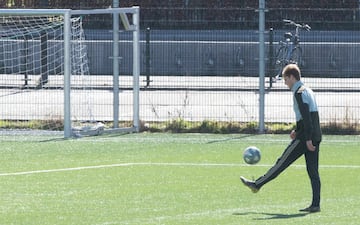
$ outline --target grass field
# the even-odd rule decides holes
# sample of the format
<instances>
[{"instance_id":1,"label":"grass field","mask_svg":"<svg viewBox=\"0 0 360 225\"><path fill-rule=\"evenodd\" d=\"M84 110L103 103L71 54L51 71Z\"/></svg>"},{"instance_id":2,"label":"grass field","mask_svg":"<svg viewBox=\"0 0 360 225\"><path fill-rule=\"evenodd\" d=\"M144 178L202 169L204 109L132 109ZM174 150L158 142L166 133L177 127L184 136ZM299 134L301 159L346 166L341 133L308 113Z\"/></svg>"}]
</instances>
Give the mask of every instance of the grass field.
<instances>
[{"instance_id":1,"label":"grass field","mask_svg":"<svg viewBox=\"0 0 360 225\"><path fill-rule=\"evenodd\" d=\"M311 199L310 186L302 158L277 178L263 187L259 193L254 194L240 183L239 176L243 175L250 178L262 175L275 161L289 142L288 135L250 135L178 134L142 134L131 134L93 137L65 140L56 137L44 136L1 136L0 161L0 224L22 224L27 225L52 224L97 224L101 225L120 224L142 225L147 224L194 224L198 225L221 224L247 225L256 224L280 225L285 224L327 224L342 225L359 224L360 198L360 147L360 136L325 136L321 149L320 170L322 181L322 212L313 214L299 213L298 209L308 206ZM242 150L249 145L257 145L262 151L262 161L254 166L245 165L242 160Z\"/></svg>"}]
</instances>

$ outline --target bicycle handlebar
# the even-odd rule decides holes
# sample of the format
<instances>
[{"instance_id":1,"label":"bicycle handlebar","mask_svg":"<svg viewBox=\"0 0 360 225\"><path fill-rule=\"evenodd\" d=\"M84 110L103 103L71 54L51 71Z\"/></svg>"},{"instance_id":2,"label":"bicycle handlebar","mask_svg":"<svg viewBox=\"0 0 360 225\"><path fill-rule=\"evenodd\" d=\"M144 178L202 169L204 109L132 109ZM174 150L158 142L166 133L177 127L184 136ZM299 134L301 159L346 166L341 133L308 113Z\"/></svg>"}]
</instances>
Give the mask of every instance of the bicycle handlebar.
<instances>
[{"instance_id":1,"label":"bicycle handlebar","mask_svg":"<svg viewBox=\"0 0 360 225\"><path fill-rule=\"evenodd\" d=\"M286 25L292 25L298 28L300 28L308 31L312 29L311 28L308 24L299 24L294 22L294 21L287 19L283 19L283 21L285 24Z\"/></svg>"}]
</instances>

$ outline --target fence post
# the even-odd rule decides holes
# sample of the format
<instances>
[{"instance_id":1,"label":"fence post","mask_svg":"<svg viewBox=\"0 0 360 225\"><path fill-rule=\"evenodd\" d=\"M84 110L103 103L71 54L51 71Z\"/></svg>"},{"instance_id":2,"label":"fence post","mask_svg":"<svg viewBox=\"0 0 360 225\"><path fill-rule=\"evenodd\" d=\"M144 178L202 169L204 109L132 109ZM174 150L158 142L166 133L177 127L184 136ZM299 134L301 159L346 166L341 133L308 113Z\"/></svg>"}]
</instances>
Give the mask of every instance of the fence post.
<instances>
[{"instance_id":1,"label":"fence post","mask_svg":"<svg viewBox=\"0 0 360 225\"><path fill-rule=\"evenodd\" d=\"M265 27L265 0L259 0L259 129L259 133L264 133L265 131L265 121L264 117L265 107L265 43L264 39Z\"/></svg>"},{"instance_id":2,"label":"fence post","mask_svg":"<svg viewBox=\"0 0 360 225\"><path fill-rule=\"evenodd\" d=\"M133 42L135 43L133 47L133 127L135 128L136 132L139 132L140 128L139 107L139 94L140 86L139 88L140 66L140 14L140 7L136 6L131 7L137 11L132 15L133 23L134 27L135 25L135 30L133 30Z\"/></svg>"},{"instance_id":3,"label":"fence post","mask_svg":"<svg viewBox=\"0 0 360 225\"><path fill-rule=\"evenodd\" d=\"M269 52L268 57L269 61L268 66L269 80L270 88L272 88L273 78L272 80L273 76L274 68L274 64L273 59L274 61L273 53L274 55L273 46L273 36L274 38L273 28L270 28L269 31Z\"/></svg>"},{"instance_id":4,"label":"fence post","mask_svg":"<svg viewBox=\"0 0 360 225\"><path fill-rule=\"evenodd\" d=\"M149 86L151 81L150 80L150 64L151 60L150 43L150 28L149 26L146 30L146 87L148 87Z\"/></svg>"},{"instance_id":5,"label":"fence post","mask_svg":"<svg viewBox=\"0 0 360 225\"><path fill-rule=\"evenodd\" d=\"M120 71L119 73L120 68L119 63L119 22L120 24L119 18L119 14L114 12L113 17L113 48L113 128L118 128L119 126L119 77ZM113 3L113 8L119 8L119 2L118 0L114 0Z\"/></svg>"},{"instance_id":6,"label":"fence post","mask_svg":"<svg viewBox=\"0 0 360 225\"><path fill-rule=\"evenodd\" d=\"M64 137L69 139L72 135L71 124L71 70L71 20L70 22L71 16L71 12L69 9L64 15Z\"/></svg>"},{"instance_id":7,"label":"fence post","mask_svg":"<svg viewBox=\"0 0 360 225\"><path fill-rule=\"evenodd\" d=\"M41 67L40 71L41 75L37 88L42 88L47 82L48 84L48 70L47 66L48 62L48 52L47 54L48 48L48 39L46 31L42 31L44 32L41 32L40 42L41 54L40 52L41 63Z\"/></svg>"}]
</instances>

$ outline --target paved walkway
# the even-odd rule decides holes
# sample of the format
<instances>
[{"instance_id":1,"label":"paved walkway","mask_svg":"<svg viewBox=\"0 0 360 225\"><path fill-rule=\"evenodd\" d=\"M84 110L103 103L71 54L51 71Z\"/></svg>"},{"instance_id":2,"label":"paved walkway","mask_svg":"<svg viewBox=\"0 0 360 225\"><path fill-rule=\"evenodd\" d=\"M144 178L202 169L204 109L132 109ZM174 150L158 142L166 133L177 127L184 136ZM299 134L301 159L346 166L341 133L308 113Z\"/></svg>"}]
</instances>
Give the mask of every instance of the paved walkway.
<instances>
[{"instance_id":1,"label":"paved walkway","mask_svg":"<svg viewBox=\"0 0 360 225\"><path fill-rule=\"evenodd\" d=\"M144 121L165 121L177 118L194 121L212 120L227 121L258 121L259 115L259 103L258 78L250 77L152 77L150 86L146 87L145 77L141 76L140 107L140 119ZM0 78L0 120L60 119L64 112L63 102L64 96L62 88L58 89L62 82L61 77L56 79L52 76L45 89L35 89L35 78L29 84L31 88L20 88L22 81L16 78L12 84ZM315 90L320 111L322 122L349 122L359 124L360 120L360 79L304 78L306 84ZM103 121L104 120L112 120L112 104L113 98L111 86L112 78L108 76L98 76L89 78L75 77L72 82L78 88L72 91L71 101L72 105L72 115L74 119ZM266 82L265 109L265 122L293 122L294 118L292 110L292 96L282 81L277 81L270 90ZM121 77L120 82L120 120L132 120L132 94L130 90L132 82L131 77Z\"/></svg>"}]
</instances>

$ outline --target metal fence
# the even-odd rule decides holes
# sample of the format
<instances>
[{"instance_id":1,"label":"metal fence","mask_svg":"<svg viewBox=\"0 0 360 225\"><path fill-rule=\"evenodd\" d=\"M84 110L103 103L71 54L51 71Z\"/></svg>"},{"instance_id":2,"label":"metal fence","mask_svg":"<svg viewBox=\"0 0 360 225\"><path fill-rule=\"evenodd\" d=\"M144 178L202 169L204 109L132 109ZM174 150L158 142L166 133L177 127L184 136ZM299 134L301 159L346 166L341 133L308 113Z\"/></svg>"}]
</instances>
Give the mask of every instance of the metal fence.
<instances>
[{"instance_id":1,"label":"metal fence","mask_svg":"<svg viewBox=\"0 0 360 225\"><path fill-rule=\"evenodd\" d=\"M181 41L171 41L170 48L168 42L159 40L150 43L151 55L149 64L146 63L145 57L142 65L144 78L141 105L141 119L147 122L156 121L170 121L176 119L187 121L200 121L255 122L259 121L259 96L258 44L257 40L249 41L239 41L244 37L257 35L254 30L242 36L229 34L225 40L221 39L223 31L209 31L212 40L206 39L201 39L201 31L198 31L197 40L192 40L197 35L192 35L187 39L186 31L173 31L168 33L173 39L181 39ZM304 35L302 46L304 51L303 78L305 84L313 88L316 93L319 106L322 123L329 125L344 126L350 133L359 128L360 116L360 105L358 100L360 96L360 79L358 41L354 41L359 35L349 32L311 31L318 34L312 36L312 42ZM271 68L268 64L266 71L265 118L265 123L292 123L295 119L292 112L292 97L281 80L271 84ZM273 56L269 54L269 43L267 43L267 59ZM282 35L275 35L275 41ZM150 65L147 75L146 65ZM273 49L277 49L277 40ZM285 31L281 30L281 34Z\"/></svg>"},{"instance_id":2,"label":"metal fence","mask_svg":"<svg viewBox=\"0 0 360 225\"><path fill-rule=\"evenodd\" d=\"M195 8L186 8L178 6L178 8L154 7L142 9L141 68L140 119L147 124L173 120L194 121L255 122L259 121L259 64L258 51L259 41L257 13L254 8L220 9L199 7ZM272 71L269 61L274 55L269 53L272 42L275 52L284 32L289 31L283 25L281 20L285 18L308 23L313 27L312 31L301 34L301 44L303 48L304 60L302 67L305 84L313 88L316 93L322 123L328 125L345 126L349 133L360 129L360 45L360 31L359 18L360 12L358 8L328 9L291 9L270 8L266 15L266 29L275 28L271 42L270 32L266 34L266 66L265 123L291 123L295 120L292 110L292 96L282 81L271 82ZM107 69L111 68L112 50L106 46L112 42L108 30L89 26L86 31L87 44L91 71L97 93L97 103L103 107L103 100L110 90L111 74ZM128 50L129 37L121 33L120 68L122 75L120 79L120 97L132 86L127 69L130 65L131 54ZM120 120L127 121L133 119L125 112L120 116ZM126 96L118 107L122 108L127 101ZM315 15L332 15L324 17L315 18ZM340 11L344 16L336 17ZM222 14L223 17L209 16ZM180 13L176 18L172 15L176 13ZM245 17L234 16L236 13ZM165 21L164 16L171 18ZM314 15L307 18L303 15ZM150 31L145 29L150 26ZM92 58L92 54L98 56Z\"/></svg>"},{"instance_id":3,"label":"metal fence","mask_svg":"<svg viewBox=\"0 0 360 225\"><path fill-rule=\"evenodd\" d=\"M254 30L239 31L235 30L142 30L142 74L147 74L153 76L183 75L194 76L258 76L258 32ZM323 31L313 30L309 32L302 32L300 37L302 52L301 64L304 75L310 77L355 78L360 76L360 65L358 61L360 50L360 31ZM96 54L104 55L101 61L97 59L92 62L91 73L95 75L104 74L111 74L111 61L107 59L111 54L110 34L101 30L89 30L87 34L90 59ZM267 61L273 60L279 47L279 41L283 40L283 34L292 30L276 29L266 33L265 44ZM123 75L130 73L132 67L129 61L131 57L131 38L121 34L121 44L120 55L122 56L121 67ZM266 75L271 76L274 72L269 64Z\"/></svg>"}]
</instances>

